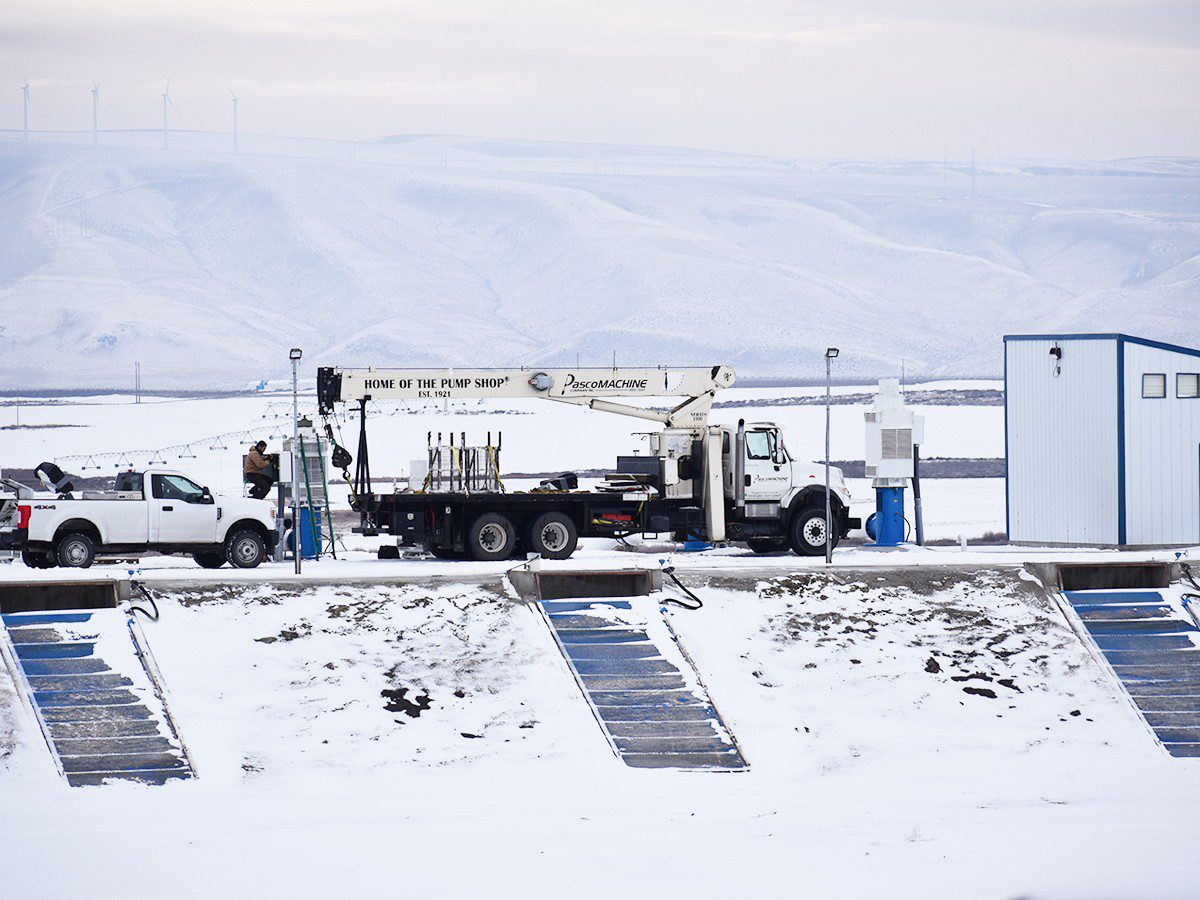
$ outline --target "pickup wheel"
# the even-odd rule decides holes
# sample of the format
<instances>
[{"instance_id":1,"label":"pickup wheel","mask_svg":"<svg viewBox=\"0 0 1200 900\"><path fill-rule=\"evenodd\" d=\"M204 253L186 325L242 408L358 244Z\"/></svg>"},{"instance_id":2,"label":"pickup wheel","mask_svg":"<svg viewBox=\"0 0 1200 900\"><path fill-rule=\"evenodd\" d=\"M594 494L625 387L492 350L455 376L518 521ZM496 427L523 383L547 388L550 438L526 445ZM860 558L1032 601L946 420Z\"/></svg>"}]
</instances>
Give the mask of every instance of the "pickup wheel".
<instances>
[{"instance_id":1,"label":"pickup wheel","mask_svg":"<svg viewBox=\"0 0 1200 900\"><path fill-rule=\"evenodd\" d=\"M202 567L208 569L216 569L222 567L226 561L226 557L224 552L220 550L215 550L192 554L193 558L196 563Z\"/></svg>"},{"instance_id":2,"label":"pickup wheel","mask_svg":"<svg viewBox=\"0 0 1200 900\"><path fill-rule=\"evenodd\" d=\"M488 513L480 516L472 523L468 531L467 539L468 551L471 557L480 561L492 561L506 559L512 554L516 545L516 536L514 527L507 517L494 513Z\"/></svg>"},{"instance_id":3,"label":"pickup wheel","mask_svg":"<svg viewBox=\"0 0 1200 900\"><path fill-rule=\"evenodd\" d=\"M235 532L227 538L225 546L225 556L234 567L241 568L255 568L266 558L267 552L266 544L262 536L255 531L247 529L243 529Z\"/></svg>"},{"instance_id":4,"label":"pickup wheel","mask_svg":"<svg viewBox=\"0 0 1200 900\"><path fill-rule=\"evenodd\" d=\"M574 522L567 515L557 512L548 512L537 518L531 526L528 542L530 552L538 554L547 559L565 559L570 557L577 547L578 535Z\"/></svg>"},{"instance_id":5,"label":"pickup wheel","mask_svg":"<svg viewBox=\"0 0 1200 900\"><path fill-rule=\"evenodd\" d=\"M88 534L81 532L68 532L60 537L57 542L54 556L61 567L89 568L95 559L95 544L93 540Z\"/></svg>"},{"instance_id":6,"label":"pickup wheel","mask_svg":"<svg viewBox=\"0 0 1200 900\"><path fill-rule=\"evenodd\" d=\"M789 532L789 545L796 554L804 556L817 556L824 555L826 550L827 532L824 508L808 507L797 512L793 519ZM833 535L833 547L837 545L837 536Z\"/></svg>"},{"instance_id":7,"label":"pickup wheel","mask_svg":"<svg viewBox=\"0 0 1200 900\"><path fill-rule=\"evenodd\" d=\"M34 551L23 549L21 553L22 562L30 568L39 569L46 569L54 567L56 564L55 558L53 554Z\"/></svg>"},{"instance_id":8,"label":"pickup wheel","mask_svg":"<svg viewBox=\"0 0 1200 900\"><path fill-rule=\"evenodd\" d=\"M756 538L747 540L747 544L750 550L756 554L770 554L784 552L789 548L786 539L774 538Z\"/></svg>"}]
</instances>

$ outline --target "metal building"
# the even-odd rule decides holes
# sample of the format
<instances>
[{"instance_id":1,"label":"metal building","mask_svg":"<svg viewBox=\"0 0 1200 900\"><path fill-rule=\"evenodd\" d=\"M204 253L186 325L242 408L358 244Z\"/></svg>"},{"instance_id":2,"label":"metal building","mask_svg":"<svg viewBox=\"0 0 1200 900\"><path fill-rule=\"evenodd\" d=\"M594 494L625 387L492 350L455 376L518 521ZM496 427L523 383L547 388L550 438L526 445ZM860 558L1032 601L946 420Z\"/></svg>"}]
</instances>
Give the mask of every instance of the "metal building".
<instances>
[{"instance_id":1,"label":"metal building","mask_svg":"<svg viewBox=\"0 0 1200 900\"><path fill-rule=\"evenodd\" d=\"M1007 529L1011 542L1105 546L1174 546L1200 544L1200 350L1119 334L1065 334L1056 335L1010 335L1004 337Z\"/></svg>"}]
</instances>

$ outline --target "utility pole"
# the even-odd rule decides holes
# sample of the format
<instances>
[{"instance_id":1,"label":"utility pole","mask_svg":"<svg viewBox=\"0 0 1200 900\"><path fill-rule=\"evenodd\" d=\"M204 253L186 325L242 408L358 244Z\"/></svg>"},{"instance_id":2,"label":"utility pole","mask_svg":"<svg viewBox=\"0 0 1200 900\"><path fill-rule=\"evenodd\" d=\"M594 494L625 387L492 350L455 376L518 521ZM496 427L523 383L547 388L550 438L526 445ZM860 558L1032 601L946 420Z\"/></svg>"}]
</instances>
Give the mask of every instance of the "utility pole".
<instances>
[{"instance_id":1,"label":"utility pole","mask_svg":"<svg viewBox=\"0 0 1200 900\"><path fill-rule=\"evenodd\" d=\"M293 439L291 457L292 479L292 526L294 565L295 574L301 574L302 540L298 493L299 476L298 467L300 463L298 400L298 365L302 355L302 349L292 348L289 355L293 370Z\"/></svg>"},{"instance_id":2,"label":"utility pole","mask_svg":"<svg viewBox=\"0 0 1200 900\"><path fill-rule=\"evenodd\" d=\"M945 200L948 198L948 146L944 143L943 176L943 184L942 199Z\"/></svg>"},{"instance_id":3,"label":"utility pole","mask_svg":"<svg viewBox=\"0 0 1200 900\"><path fill-rule=\"evenodd\" d=\"M29 84L27 80L22 84L23 102L23 141L28 143L29 135Z\"/></svg>"},{"instance_id":4,"label":"utility pole","mask_svg":"<svg viewBox=\"0 0 1200 900\"><path fill-rule=\"evenodd\" d=\"M163 138L163 149L168 149L168 104L174 105L169 96L169 78L162 95L163 107L163 124L162 128Z\"/></svg>"},{"instance_id":5,"label":"utility pole","mask_svg":"<svg viewBox=\"0 0 1200 900\"><path fill-rule=\"evenodd\" d=\"M833 548L833 530L831 496L830 462L831 448L831 367L832 359L837 357L839 353L838 348L830 347L825 351L827 380L826 389L825 456L824 472L825 476L825 549L826 563L831 565Z\"/></svg>"},{"instance_id":6,"label":"utility pole","mask_svg":"<svg viewBox=\"0 0 1200 900\"><path fill-rule=\"evenodd\" d=\"M135 404L141 404L141 384L140 361L135 361Z\"/></svg>"},{"instance_id":7,"label":"utility pole","mask_svg":"<svg viewBox=\"0 0 1200 900\"><path fill-rule=\"evenodd\" d=\"M230 88L232 100L232 122L233 152L236 156L238 152L238 98Z\"/></svg>"},{"instance_id":8,"label":"utility pole","mask_svg":"<svg viewBox=\"0 0 1200 900\"><path fill-rule=\"evenodd\" d=\"M98 145L98 95L99 87L98 83L94 82L91 91L92 95L93 117L93 144Z\"/></svg>"}]
</instances>

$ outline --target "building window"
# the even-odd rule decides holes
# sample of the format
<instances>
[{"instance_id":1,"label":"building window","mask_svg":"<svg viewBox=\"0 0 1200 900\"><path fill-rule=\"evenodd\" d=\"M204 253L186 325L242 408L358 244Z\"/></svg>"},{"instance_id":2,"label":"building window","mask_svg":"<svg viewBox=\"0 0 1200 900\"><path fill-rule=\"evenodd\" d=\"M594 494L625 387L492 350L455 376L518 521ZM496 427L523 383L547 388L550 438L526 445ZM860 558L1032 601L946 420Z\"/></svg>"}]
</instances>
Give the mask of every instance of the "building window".
<instances>
[{"instance_id":1,"label":"building window","mask_svg":"<svg viewBox=\"0 0 1200 900\"><path fill-rule=\"evenodd\" d=\"M1142 398L1159 399L1166 397L1166 375L1162 373L1145 373L1142 377Z\"/></svg>"},{"instance_id":2,"label":"building window","mask_svg":"<svg viewBox=\"0 0 1200 900\"><path fill-rule=\"evenodd\" d=\"M1176 377L1176 384L1177 398L1188 399L1195 399L1200 398L1200 373L1178 373Z\"/></svg>"}]
</instances>

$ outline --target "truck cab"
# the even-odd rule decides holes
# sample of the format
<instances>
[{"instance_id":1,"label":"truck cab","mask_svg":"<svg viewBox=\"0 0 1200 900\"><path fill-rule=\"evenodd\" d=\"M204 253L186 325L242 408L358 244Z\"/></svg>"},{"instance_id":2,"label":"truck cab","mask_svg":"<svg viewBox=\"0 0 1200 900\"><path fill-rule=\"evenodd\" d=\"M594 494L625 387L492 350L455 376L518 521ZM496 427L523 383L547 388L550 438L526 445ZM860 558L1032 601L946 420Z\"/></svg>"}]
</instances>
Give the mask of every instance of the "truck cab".
<instances>
[{"instance_id":1,"label":"truck cab","mask_svg":"<svg viewBox=\"0 0 1200 900\"><path fill-rule=\"evenodd\" d=\"M789 548L802 555L824 554L826 538L824 464L796 460L786 447L780 427L773 422L751 422L734 427L722 426L722 465L727 515L727 527L730 539L745 540L755 552L775 552ZM835 543L861 523L848 515L851 499L841 468L830 467L830 494Z\"/></svg>"}]
</instances>

